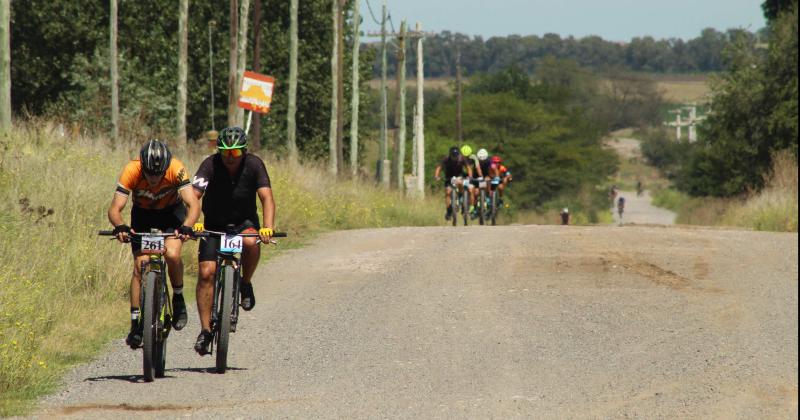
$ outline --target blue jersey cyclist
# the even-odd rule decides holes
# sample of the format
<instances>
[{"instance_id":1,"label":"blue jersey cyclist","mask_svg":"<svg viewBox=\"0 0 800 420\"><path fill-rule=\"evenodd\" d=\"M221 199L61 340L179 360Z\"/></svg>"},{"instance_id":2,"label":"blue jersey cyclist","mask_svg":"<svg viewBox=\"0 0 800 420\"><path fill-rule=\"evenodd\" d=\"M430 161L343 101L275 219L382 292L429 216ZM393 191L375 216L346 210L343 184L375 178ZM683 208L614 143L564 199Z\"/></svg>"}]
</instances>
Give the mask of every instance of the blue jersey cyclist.
<instances>
[{"instance_id":1,"label":"blue jersey cyclist","mask_svg":"<svg viewBox=\"0 0 800 420\"><path fill-rule=\"evenodd\" d=\"M273 234L275 211L270 179L263 161L256 155L247 153L247 135L240 127L227 127L220 132L217 141L218 152L206 158L201 164L192 181L192 186L197 197L202 199L203 224L196 224L195 230L225 231L228 224L235 225L237 233L258 233L261 242L267 243ZM199 268L196 298L201 327L201 331L195 344L195 350L201 355L208 354L211 341L211 314L213 295L213 280L216 269L216 254L220 240L217 236L201 239L199 246ZM256 303L251 280L260 259L260 247L255 237L243 238L243 251L241 255L242 274L241 293L241 307L247 311L252 309ZM262 203L262 213L260 219L257 210L256 197Z\"/></svg>"}]
</instances>

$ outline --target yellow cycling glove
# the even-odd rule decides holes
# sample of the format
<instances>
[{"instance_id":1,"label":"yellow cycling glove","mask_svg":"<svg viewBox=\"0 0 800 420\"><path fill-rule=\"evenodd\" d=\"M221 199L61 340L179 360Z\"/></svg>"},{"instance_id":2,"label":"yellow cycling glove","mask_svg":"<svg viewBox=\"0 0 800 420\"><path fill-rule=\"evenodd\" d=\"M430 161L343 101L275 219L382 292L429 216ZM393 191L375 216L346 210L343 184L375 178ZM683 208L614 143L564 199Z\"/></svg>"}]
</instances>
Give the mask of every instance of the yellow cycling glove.
<instances>
[{"instance_id":1,"label":"yellow cycling glove","mask_svg":"<svg viewBox=\"0 0 800 420\"><path fill-rule=\"evenodd\" d=\"M272 237L273 233L274 235L273 229L269 228L262 228L260 229L259 230L259 235L263 236Z\"/></svg>"},{"instance_id":2,"label":"yellow cycling glove","mask_svg":"<svg viewBox=\"0 0 800 420\"><path fill-rule=\"evenodd\" d=\"M199 223L195 223L192 229L195 232L200 232L204 231L204 225L205 224L197 222Z\"/></svg>"}]
</instances>

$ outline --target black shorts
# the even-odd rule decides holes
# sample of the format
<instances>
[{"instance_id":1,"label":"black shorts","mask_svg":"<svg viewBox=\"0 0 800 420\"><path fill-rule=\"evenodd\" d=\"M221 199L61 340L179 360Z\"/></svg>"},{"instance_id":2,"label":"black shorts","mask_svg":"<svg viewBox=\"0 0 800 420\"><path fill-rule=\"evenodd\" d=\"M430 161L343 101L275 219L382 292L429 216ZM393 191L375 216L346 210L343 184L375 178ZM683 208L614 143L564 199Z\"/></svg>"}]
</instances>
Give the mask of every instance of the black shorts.
<instances>
[{"instance_id":1,"label":"black shorts","mask_svg":"<svg viewBox=\"0 0 800 420\"><path fill-rule=\"evenodd\" d=\"M206 238L201 238L199 242L198 253L198 261L217 261L217 252L220 246L220 238L217 236L211 236ZM248 219L236 227L235 231L239 233L257 233L260 228L260 226L257 221L254 222ZM208 230L222 232L226 229L215 226L204 226Z\"/></svg>"},{"instance_id":2,"label":"black shorts","mask_svg":"<svg viewBox=\"0 0 800 420\"><path fill-rule=\"evenodd\" d=\"M163 209L154 210L141 208L136 206L133 207L131 213L131 228L138 233L145 233L150 231L150 229L158 229L165 233L171 233L181 226L186 217L186 209L182 202L173 206ZM132 252L139 252L142 244L138 241L131 241Z\"/></svg>"}]
</instances>

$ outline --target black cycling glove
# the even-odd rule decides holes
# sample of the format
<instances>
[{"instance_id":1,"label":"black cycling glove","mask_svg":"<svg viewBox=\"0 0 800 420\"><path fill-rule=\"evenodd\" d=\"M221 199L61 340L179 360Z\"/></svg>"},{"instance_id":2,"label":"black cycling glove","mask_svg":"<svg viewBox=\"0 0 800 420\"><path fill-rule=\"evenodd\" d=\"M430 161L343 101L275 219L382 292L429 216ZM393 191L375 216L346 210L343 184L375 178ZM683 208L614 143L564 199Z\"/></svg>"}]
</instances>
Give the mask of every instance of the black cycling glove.
<instances>
[{"instance_id":1,"label":"black cycling glove","mask_svg":"<svg viewBox=\"0 0 800 420\"><path fill-rule=\"evenodd\" d=\"M193 228L189 226L181 225L177 230L178 234L185 235L189 236L193 235Z\"/></svg>"},{"instance_id":2,"label":"black cycling glove","mask_svg":"<svg viewBox=\"0 0 800 420\"><path fill-rule=\"evenodd\" d=\"M124 232L125 233L131 233L131 229L128 225L122 224L115 226L112 232L115 236L120 233Z\"/></svg>"}]
</instances>

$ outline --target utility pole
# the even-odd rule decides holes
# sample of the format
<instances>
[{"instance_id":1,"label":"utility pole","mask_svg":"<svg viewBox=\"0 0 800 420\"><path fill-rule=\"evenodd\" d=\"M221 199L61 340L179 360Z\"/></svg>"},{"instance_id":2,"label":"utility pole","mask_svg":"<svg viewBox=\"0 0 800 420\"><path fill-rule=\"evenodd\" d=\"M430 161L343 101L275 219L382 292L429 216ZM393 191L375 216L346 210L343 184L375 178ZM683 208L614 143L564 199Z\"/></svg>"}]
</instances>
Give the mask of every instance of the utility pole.
<instances>
[{"instance_id":1,"label":"utility pole","mask_svg":"<svg viewBox=\"0 0 800 420\"><path fill-rule=\"evenodd\" d=\"M338 108L338 64L338 20L337 16L339 7L339 0L330 0L332 7L333 37L331 60L331 116L329 132L329 172L334 176L338 174L337 150Z\"/></svg>"},{"instance_id":2,"label":"utility pole","mask_svg":"<svg viewBox=\"0 0 800 420\"><path fill-rule=\"evenodd\" d=\"M399 165L390 165L388 158L387 130L388 122L388 109L387 68L387 46L386 37L391 36L395 37L402 42L407 38L419 38L424 36L423 32L415 31L405 31L404 34L396 33L387 34L385 26L387 20L387 11L385 1L384 3L382 17L381 32L369 32L368 37L380 37L382 45L381 98L381 112L382 110L380 145L380 155L377 167L378 179L383 186L388 188L393 174L397 177L396 171ZM398 65L398 74L401 70L405 73L405 66ZM403 133L405 136L405 130L404 124L405 118L403 114L402 125ZM399 149L396 148L395 159L398 159ZM399 89L399 81L402 79L398 77L398 91ZM400 174L400 183L402 183L402 174ZM405 109L403 106L402 111L404 115ZM402 98L403 104L406 98ZM403 143L406 137L403 135ZM404 84L405 77L402 78ZM398 113L402 110L398 108ZM405 55L403 52L403 60Z\"/></svg>"},{"instance_id":3,"label":"utility pole","mask_svg":"<svg viewBox=\"0 0 800 420\"><path fill-rule=\"evenodd\" d=\"M238 99L246 64L248 21L250 0L241 0L239 19L237 54L236 73L236 83L234 93L234 108L236 112L236 125L244 128L244 109L237 106Z\"/></svg>"},{"instance_id":4,"label":"utility pole","mask_svg":"<svg viewBox=\"0 0 800 420\"><path fill-rule=\"evenodd\" d=\"M119 101L118 78L118 63L117 44L118 22L118 7L117 0L111 0L110 7L110 59L111 85L112 137L115 148L119 142Z\"/></svg>"},{"instance_id":5,"label":"utility pole","mask_svg":"<svg viewBox=\"0 0 800 420\"><path fill-rule=\"evenodd\" d=\"M388 113L387 70L387 50L386 33L387 11L386 0L384 0L382 9L381 32L382 56L381 81L380 90L381 88L381 123L380 144L379 148L380 154L377 170L378 179L384 188L389 188L389 169L387 137Z\"/></svg>"},{"instance_id":6,"label":"utility pole","mask_svg":"<svg viewBox=\"0 0 800 420\"><path fill-rule=\"evenodd\" d=\"M288 103L287 118L287 145L290 163L295 164L298 162L298 152L296 142L296 101L298 77L298 0L291 0L290 5L290 52L289 75Z\"/></svg>"},{"instance_id":7,"label":"utility pole","mask_svg":"<svg viewBox=\"0 0 800 420\"><path fill-rule=\"evenodd\" d=\"M228 89L228 127L236 126L237 103L238 91L239 87L236 85L237 79L237 64L238 60L237 56L238 46L237 38L238 30L238 0L230 0L230 10L229 41L229 66Z\"/></svg>"},{"instance_id":8,"label":"utility pole","mask_svg":"<svg viewBox=\"0 0 800 420\"><path fill-rule=\"evenodd\" d=\"M397 129L395 133L395 168L397 188L400 190L404 190L404 175L406 128L405 100L406 94L406 53L405 49L406 33L406 22L402 21L400 27L400 32L398 36L397 66L396 70L397 82L397 106L395 115L397 123Z\"/></svg>"},{"instance_id":9,"label":"utility pole","mask_svg":"<svg viewBox=\"0 0 800 420\"><path fill-rule=\"evenodd\" d=\"M462 80L460 58L460 47L457 47L456 58L456 88L457 92L456 117L456 137L459 148L463 141L462 122Z\"/></svg>"},{"instance_id":10,"label":"utility pole","mask_svg":"<svg viewBox=\"0 0 800 420\"><path fill-rule=\"evenodd\" d=\"M353 29L352 87L351 108L350 147L350 158L351 174L354 179L358 174L358 146L359 98L360 93L359 78L359 65L360 35L359 31L360 19L360 0L354 0Z\"/></svg>"},{"instance_id":11,"label":"utility pole","mask_svg":"<svg viewBox=\"0 0 800 420\"><path fill-rule=\"evenodd\" d=\"M253 23L254 31L254 43L252 68L255 73L260 73L261 71L260 65L261 51L261 6L262 0L255 0L254 7ZM255 113L253 124L253 133L251 136L251 141L248 142L251 150L259 150L261 145L260 135L261 131L261 113Z\"/></svg>"},{"instance_id":12,"label":"utility pole","mask_svg":"<svg viewBox=\"0 0 800 420\"><path fill-rule=\"evenodd\" d=\"M337 156L337 174L344 174L344 84L344 8L347 0L335 0L339 2L336 17L336 21L337 29L336 34L338 38L336 44L336 55L337 77L336 81L337 85L337 119L336 138L337 146L336 150Z\"/></svg>"},{"instance_id":13,"label":"utility pole","mask_svg":"<svg viewBox=\"0 0 800 420\"><path fill-rule=\"evenodd\" d=\"M10 42L10 0L0 0L0 130L6 130L11 128L11 83Z\"/></svg>"},{"instance_id":14,"label":"utility pole","mask_svg":"<svg viewBox=\"0 0 800 420\"><path fill-rule=\"evenodd\" d=\"M214 118L215 110L214 103L215 99L214 94L214 86L213 63L213 53L212 32L216 25L216 21L212 20L208 24L208 34L209 56L209 72L210 94L210 113L211 131L216 131Z\"/></svg>"},{"instance_id":15,"label":"utility pole","mask_svg":"<svg viewBox=\"0 0 800 420\"><path fill-rule=\"evenodd\" d=\"M425 172L425 149L424 126L424 72L423 49L423 40L421 23L417 22L416 27L416 33L420 35L417 40L417 93L416 116L415 132L416 146L415 152L416 152L415 160L417 169L414 174L416 177L416 187L419 198L424 198Z\"/></svg>"},{"instance_id":16,"label":"utility pole","mask_svg":"<svg viewBox=\"0 0 800 420\"><path fill-rule=\"evenodd\" d=\"M187 94L188 62L188 16L189 0L180 0L179 5L179 27L178 36L179 40L178 77L177 129L177 142L179 146L185 147L187 143L186 124Z\"/></svg>"}]
</instances>

